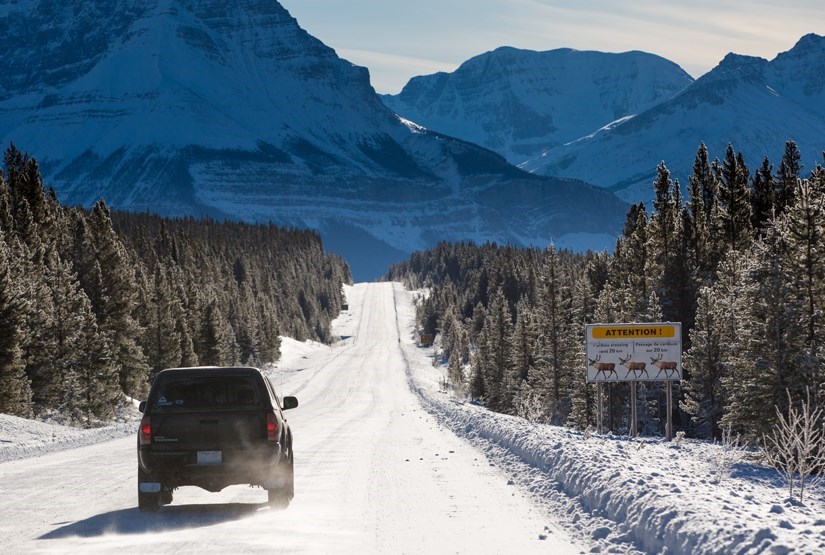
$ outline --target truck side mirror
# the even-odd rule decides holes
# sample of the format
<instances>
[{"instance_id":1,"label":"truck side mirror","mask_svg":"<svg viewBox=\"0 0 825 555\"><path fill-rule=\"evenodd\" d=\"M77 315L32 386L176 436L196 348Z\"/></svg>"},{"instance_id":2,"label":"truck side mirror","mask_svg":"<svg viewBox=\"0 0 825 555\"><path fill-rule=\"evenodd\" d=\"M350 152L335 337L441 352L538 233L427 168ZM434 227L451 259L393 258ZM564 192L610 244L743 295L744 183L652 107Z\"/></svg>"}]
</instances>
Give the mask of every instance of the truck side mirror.
<instances>
[{"instance_id":1,"label":"truck side mirror","mask_svg":"<svg viewBox=\"0 0 825 555\"><path fill-rule=\"evenodd\" d=\"M141 401L139 405L138 409L140 413L144 413L146 408L146 401Z\"/></svg>"},{"instance_id":2,"label":"truck side mirror","mask_svg":"<svg viewBox=\"0 0 825 555\"><path fill-rule=\"evenodd\" d=\"M283 410L287 410L295 408L298 406L298 401L296 397L292 396L287 396L283 398Z\"/></svg>"}]
</instances>

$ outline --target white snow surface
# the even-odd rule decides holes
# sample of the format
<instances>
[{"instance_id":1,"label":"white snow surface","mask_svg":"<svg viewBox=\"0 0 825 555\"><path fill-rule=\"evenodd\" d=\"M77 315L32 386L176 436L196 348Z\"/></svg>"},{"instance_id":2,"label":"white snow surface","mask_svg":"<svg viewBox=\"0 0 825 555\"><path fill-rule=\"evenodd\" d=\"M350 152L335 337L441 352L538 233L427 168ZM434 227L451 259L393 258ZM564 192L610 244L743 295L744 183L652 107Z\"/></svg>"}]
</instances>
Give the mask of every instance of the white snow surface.
<instances>
[{"instance_id":1,"label":"white snow surface","mask_svg":"<svg viewBox=\"0 0 825 555\"><path fill-rule=\"evenodd\" d=\"M414 298L423 293L406 291L400 284L374 283L346 287L349 308L333 323L340 340L331 346L283 339L281 362L268 371L281 395L297 395L302 405L288 414L296 441L296 496L288 510L269 510L264 491L236 485L216 494L193 488L179 488L173 503L154 515L137 512L135 494L135 420L87 432L0 414L0 465L0 551L5 552L143 552L472 553L825 553L825 491L811 490L804 506L790 501L776 473L740 460L716 482L720 446L686 439L676 446L659 439L591 435L490 412L441 389L444 367L433 363L434 349L417 347L414 334Z\"/></svg>"}]
</instances>

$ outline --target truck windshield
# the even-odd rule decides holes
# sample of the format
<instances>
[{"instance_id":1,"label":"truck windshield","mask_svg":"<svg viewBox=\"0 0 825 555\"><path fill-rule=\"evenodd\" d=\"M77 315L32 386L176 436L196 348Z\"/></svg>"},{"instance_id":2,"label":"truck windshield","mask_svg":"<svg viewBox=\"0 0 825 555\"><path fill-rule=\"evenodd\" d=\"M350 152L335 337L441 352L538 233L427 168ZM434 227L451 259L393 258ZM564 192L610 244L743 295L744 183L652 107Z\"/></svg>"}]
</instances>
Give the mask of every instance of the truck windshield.
<instances>
[{"instance_id":1,"label":"truck windshield","mask_svg":"<svg viewBox=\"0 0 825 555\"><path fill-rule=\"evenodd\" d=\"M154 407L162 410L191 409L262 408L262 401L257 382L253 376L200 376L196 377L178 377L170 378L161 383L153 403Z\"/></svg>"}]
</instances>

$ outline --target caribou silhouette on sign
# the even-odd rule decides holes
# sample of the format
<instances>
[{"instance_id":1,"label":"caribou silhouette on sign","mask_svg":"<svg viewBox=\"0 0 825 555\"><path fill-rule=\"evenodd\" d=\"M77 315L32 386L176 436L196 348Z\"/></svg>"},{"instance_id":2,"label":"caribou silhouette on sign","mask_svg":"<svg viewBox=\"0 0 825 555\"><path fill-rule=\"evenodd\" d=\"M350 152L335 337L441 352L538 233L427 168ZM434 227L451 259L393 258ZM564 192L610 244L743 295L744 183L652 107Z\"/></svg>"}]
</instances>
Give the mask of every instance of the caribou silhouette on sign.
<instances>
[{"instance_id":1,"label":"caribou silhouette on sign","mask_svg":"<svg viewBox=\"0 0 825 555\"><path fill-rule=\"evenodd\" d=\"M665 378L670 378L678 373L677 363L672 361L662 361L663 354L659 354L657 358L651 357L651 363L660 369L656 376L658 378L664 373Z\"/></svg>"},{"instance_id":2,"label":"caribou silhouette on sign","mask_svg":"<svg viewBox=\"0 0 825 555\"><path fill-rule=\"evenodd\" d=\"M641 378L642 372L649 379L649 375L644 362L634 362L630 361L632 355L628 355L626 359L619 358L620 364L628 369L625 378L626 380L632 373L634 378L637 380Z\"/></svg>"},{"instance_id":3,"label":"caribou silhouette on sign","mask_svg":"<svg viewBox=\"0 0 825 555\"><path fill-rule=\"evenodd\" d=\"M618 380L618 375L615 369L615 363L600 362L600 355L597 355L596 359L591 359L590 360L588 356L589 365L596 369L596 377L598 377L601 373L605 380L609 379L610 374L613 374Z\"/></svg>"}]
</instances>

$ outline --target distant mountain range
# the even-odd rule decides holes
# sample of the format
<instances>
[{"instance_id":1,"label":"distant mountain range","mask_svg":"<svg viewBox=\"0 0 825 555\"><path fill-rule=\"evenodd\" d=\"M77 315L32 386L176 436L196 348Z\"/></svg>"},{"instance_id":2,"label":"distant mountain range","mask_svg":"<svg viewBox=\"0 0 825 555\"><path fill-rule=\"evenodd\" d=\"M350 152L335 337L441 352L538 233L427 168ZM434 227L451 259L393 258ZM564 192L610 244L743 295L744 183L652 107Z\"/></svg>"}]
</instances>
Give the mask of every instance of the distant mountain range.
<instances>
[{"instance_id":1,"label":"distant mountain range","mask_svg":"<svg viewBox=\"0 0 825 555\"><path fill-rule=\"evenodd\" d=\"M470 59L452 73L442 73L412 78L398 95L383 95L382 100L397 113L428 128L470 141L500 153L512 163L518 164L540 155L549 148L562 146L608 124L673 97L693 82L693 78L677 65L658 56L641 52L630 52L618 54L562 49L540 52L503 47Z\"/></svg>"},{"instance_id":2,"label":"distant mountain range","mask_svg":"<svg viewBox=\"0 0 825 555\"><path fill-rule=\"evenodd\" d=\"M491 240L516 244L581 248L610 246L622 223L627 205L610 193L577 181L531 175L507 163L503 157L469 142L429 130L397 116L383 104L370 85L368 72L337 57L334 51L305 32L283 7L273 0L230 0L220 3L185 0L133 0L129 2L76 2L72 0L0 0L0 137L37 157L47 181L63 201L89 206L102 196L114 208L172 215L205 215L319 229L327 245L350 260L356 279L376 278L392 262L442 240ZM627 105L640 106L659 96L642 92Z\"/></svg>"},{"instance_id":3,"label":"distant mountain range","mask_svg":"<svg viewBox=\"0 0 825 555\"><path fill-rule=\"evenodd\" d=\"M825 143L825 37L809 33L791 49L772 60L729 54L715 69L693 82L677 67L657 57L638 53L614 55L564 50L540 53L503 48L470 60L453 73L413 78L399 95L382 99L400 114L435 129L488 146L515 162L525 155L533 157L519 166L534 173L579 179L613 191L628 202L650 199L657 165L664 160L674 176L686 183L699 142L705 142L712 156L722 157L729 143L744 153L746 161L754 170L767 155L777 167L787 140L795 140L801 152L803 165L808 169L821 162ZM564 87L547 85L556 81L547 72L563 76ZM541 140L547 141L540 154L535 151ZM485 104L483 99L498 99Z\"/></svg>"}]
</instances>

